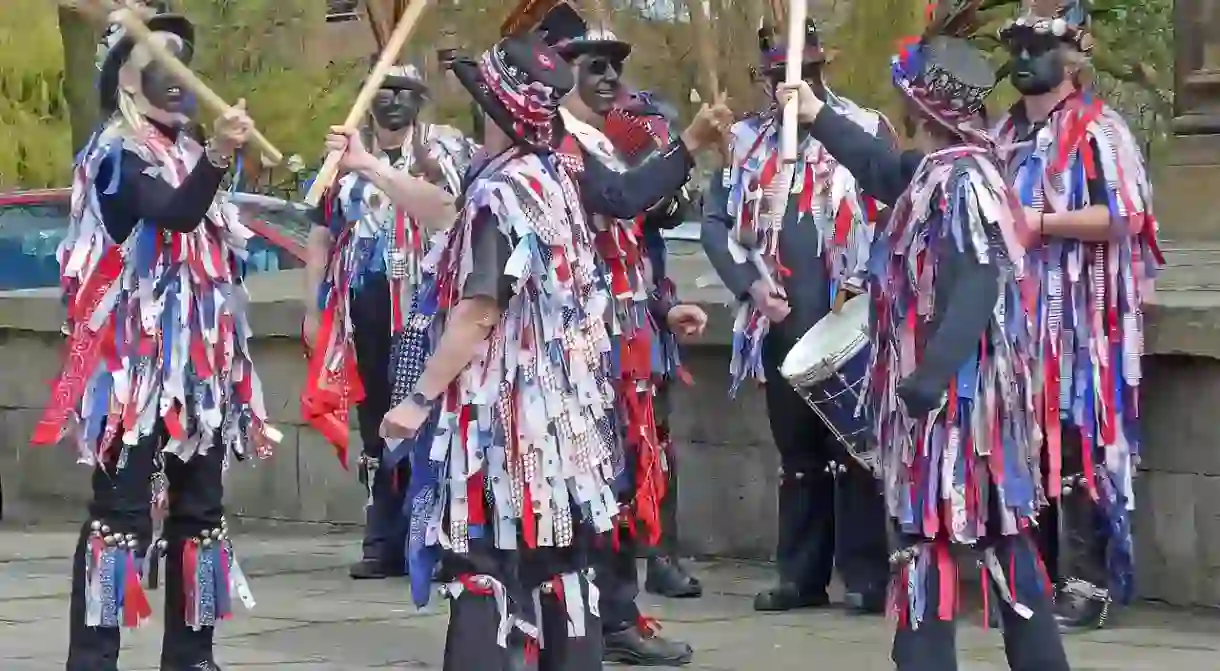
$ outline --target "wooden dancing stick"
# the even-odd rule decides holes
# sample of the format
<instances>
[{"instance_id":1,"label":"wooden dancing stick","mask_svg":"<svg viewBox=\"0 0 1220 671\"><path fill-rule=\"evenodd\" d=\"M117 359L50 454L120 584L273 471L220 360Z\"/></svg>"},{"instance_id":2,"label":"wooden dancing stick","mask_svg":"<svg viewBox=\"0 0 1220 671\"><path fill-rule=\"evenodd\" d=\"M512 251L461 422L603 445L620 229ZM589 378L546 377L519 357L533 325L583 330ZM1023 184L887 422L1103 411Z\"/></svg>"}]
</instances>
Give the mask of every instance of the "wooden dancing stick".
<instances>
[{"instance_id":1,"label":"wooden dancing stick","mask_svg":"<svg viewBox=\"0 0 1220 671\"><path fill-rule=\"evenodd\" d=\"M152 31L148 28L137 9L130 3L115 4L104 0L87 0L97 8L104 11L117 10L112 15L112 19L120 24L136 42L145 46L154 60L164 67L176 78L183 88L195 95L199 101L213 113L221 117L234 108L227 103L161 43L154 39ZM261 153L267 166L279 165L283 159L282 153L263 135L256 129L252 129L250 141Z\"/></svg>"},{"instance_id":2,"label":"wooden dancing stick","mask_svg":"<svg viewBox=\"0 0 1220 671\"><path fill-rule=\"evenodd\" d=\"M786 84L798 84L802 79L803 54L804 56L807 7L807 0L789 0L787 13L788 23L787 59L786 63L785 80ZM781 132L781 159L788 164L795 163L797 159L798 141L798 96L793 96L784 107Z\"/></svg>"},{"instance_id":3,"label":"wooden dancing stick","mask_svg":"<svg viewBox=\"0 0 1220 671\"><path fill-rule=\"evenodd\" d=\"M429 5L429 0L412 0L399 20L394 31L390 36L376 64L366 80L345 120L343 126L351 128L356 127L368 112L374 98L418 22L423 10ZM330 187L338 173L338 164L342 157L342 152L332 152L328 156L314 180L305 200L306 204L312 207L318 204L326 190Z\"/></svg>"},{"instance_id":4,"label":"wooden dancing stick","mask_svg":"<svg viewBox=\"0 0 1220 671\"><path fill-rule=\"evenodd\" d=\"M707 90L703 100L714 101L719 101L721 91L714 56L712 49L713 37L709 32L708 21L704 11L703 0L684 0L690 17L692 32L692 38L697 47L697 51L700 69L703 73Z\"/></svg>"}]
</instances>

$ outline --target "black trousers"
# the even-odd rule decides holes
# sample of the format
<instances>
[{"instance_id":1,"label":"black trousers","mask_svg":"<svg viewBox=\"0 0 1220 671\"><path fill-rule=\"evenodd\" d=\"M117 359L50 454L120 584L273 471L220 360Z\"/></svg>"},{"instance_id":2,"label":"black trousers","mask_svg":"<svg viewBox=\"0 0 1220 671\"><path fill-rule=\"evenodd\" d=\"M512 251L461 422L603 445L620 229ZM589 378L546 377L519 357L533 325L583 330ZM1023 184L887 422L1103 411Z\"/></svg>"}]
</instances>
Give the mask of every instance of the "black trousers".
<instances>
[{"instance_id":1,"label":"black trousers","mask_svg":"<svg viewBox=\"0 0 1220 671\"><path fill-rule=\"evenodd\" d=\"M1107 539L1103 531L1106 527L1101 512L1084 487L1070 483L1083 474L1082 447L1079 432L1065 426L1063 430L1062 455L1063 482L1046 484L1048 488L1060 488L1061 498L1052 500L1040 515L1037 540L1052 579L1057 585L1070 578L1084 580L1101 589L1109 588L1109 574L1107 568ZM1043 472L1047 472L1045 462Z\"/></svg>"},{"instance_id":2,"label":"black trousers","mask_svg":"<svg viewBox=\"0 0 1220 671\"><path fill-rule=\"evenodd\" d=\"M661 538L657 546L649 549L649 554L661 556L674 556L678 554L680 534L678 515L679 485L679 462L676 448L671 441L669 415L671 410L670 397L671 390L668 383L663 383L658 388L655 404L655 413L659 439L665 447L665 458L668 469L666 494L660 505Z\"/></svg>"},{"instance_id":3,"label":"black trousers","mask_svg":"<svg viewBox=\"0 0 1220 671\"><path fill-rule=\"evenodd\" d=\"M805 592L825 592L836 565L848 591L868 596L883 595L889 580L887 522L879 483L872 474L845 456L845 451L820 419L778 371L794 342L773 331L763 342L762 358L766 376L765 395L772 436L779 451L781 470L779 488L777 561L781 582L792 584ZM843 473L829 467L832 461L847 466Z\"/></svg>"},{"instance_id":4,"label":"black trousers","mask_svg":"<svg viewBox=\"0 0 1220 671\"><path fill-rule=\"evenodd\" d=\"M362 446L360 479L369 490L370 502L366 509L366 523L362 545L363 559L380 563L388 570L403 571L406 565L405 547L408 524L404 503L410 476L410 464L407 458L392 466L382 464L386 444L379 434L380 424L390 407L392 390L390 379L391 353L391 304L389 284L384 275L376 274L365 277L364 284L352 294L351 307L354 330L353 339L357 357L357 369L366 392L364 400L356 407Z\"/></svg>"},{"instance_id":5,"label":"black trousers","mask_svg":"<svg viewBox=\"0 0 1220 671\"><path fill-rule=\"evenodd\" d=\"M160 427L156 434L142 440L123 455L121 443L111 450L112 462L99 465L92 474L92 501L89 507L90 518L83 526L73 561L70 609L70 635L67 671L117 671L121 634L118 628L89 627L86 623L86 586L85 555L94 520L106 526L115 534L134 534L142 555L153 540L150 481L162 458L168 482L169 509L163 532L166 547L164 629L161 664L163 671L184 671L200 663L213 661L213 628L205 627L197 632L186 625L185 617L186 601L182 560L184 543L222 525L224 448L218 443L204 455L196 455L186 462L160 452L167 440L167 434Z\"/></svg>"},{"instance_id":6,"label":"black trousers","mask_svg":"<svg viewBox=\"0 0 1220 671\"><path fill-rule=\"evenodd\" d=\"M525 549L509 552L492 549L485 543L472 539L469 553L462 555L447 554L442 564L442 580L449 581L465 579L476 584L480 576L490 576L504 586L507 592L510 614L522 614L541 629L543 646L531 653L527 637L519 630L512 631L507 648L499 645L497 634L501 621L495 596L476 589L464 589L451 605L443 669L449 671L595 671L602 669L602 626L589 603L589 583L583 574L588 565L589 539L583 539L578 547ZM577 595L556 592L552 587L559 576L576 573L579 577L580 597L583 603L585 636L568 637L569 610L567 603ZM539 611L534 613L533 590L545 585L539 597Z\"/></svg>"},{"instance_id":7,"label":"black trousers","mask_svg":"<svg viewBox=\"0 0 1220 671\"><path fill-rule=\"evenodd\" d=\"M638 626L641 614L636 602L640 592L637 558L641 548L635 536L625 527L618 528L598 539L592 552L592 564L595 570L595 581L600 593L601 628L606 634L621 632Z\"/></svg>"},{"instance_id":8,"label":"black trousers","mask_svg":"<svg viewBox=\"0 0 1220 671\"><path fill-rule=\"evenodd\" d=\"M1018 601L1033 612L1032 618L1024 619L1006 602L999 600L1004 646L1009 667L1014 671L1070 671L1053 610L1050 594L1043 590L1028 590ZM897 671L956 671L958 667L956 651L956 625L954 620L938 620L940 575L936 563L932 561L925 591L925 619L915 628L900 622L894 637L892 655ZM1000 565L1007 571L1014 566L1017 573L1012 579L1018 584L1033 584L1042 580L1033 543L1026 536L1010 536L994 540L994 546ZM999 599L990 583L987 587L994 599Z\"/></svg>"}]
</instances>

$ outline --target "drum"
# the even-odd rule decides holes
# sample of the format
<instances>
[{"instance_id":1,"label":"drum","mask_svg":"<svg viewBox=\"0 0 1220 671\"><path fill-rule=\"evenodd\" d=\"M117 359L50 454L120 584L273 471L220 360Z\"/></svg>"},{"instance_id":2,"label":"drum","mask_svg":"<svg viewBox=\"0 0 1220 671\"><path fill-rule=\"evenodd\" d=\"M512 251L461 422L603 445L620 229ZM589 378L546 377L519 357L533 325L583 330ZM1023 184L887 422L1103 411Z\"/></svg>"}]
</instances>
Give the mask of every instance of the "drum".
<instances>
[{"instance_id":1,"label":"drum","mask_svg":"<svg viewBox=\"0 0 1220 671\"><path fill-rule=\"evenodd\" d=\"M813 326L796 344L786 357L780 369L782 375L806 401L846 450L849 457L873 473L877 473L877 456L869 420L860 401L870 361L870 352L868 331L869 296L859 295L847 300L840 312L829 314Z\"/></svg>"}]
</instances>

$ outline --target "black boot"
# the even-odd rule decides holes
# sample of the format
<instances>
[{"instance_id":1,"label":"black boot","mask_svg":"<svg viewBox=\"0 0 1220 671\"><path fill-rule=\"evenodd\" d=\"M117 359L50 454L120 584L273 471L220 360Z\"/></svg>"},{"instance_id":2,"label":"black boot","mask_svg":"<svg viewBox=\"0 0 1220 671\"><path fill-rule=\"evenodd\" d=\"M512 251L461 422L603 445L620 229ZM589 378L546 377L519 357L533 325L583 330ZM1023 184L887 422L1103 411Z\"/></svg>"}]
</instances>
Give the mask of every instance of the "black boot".
<instances>
[{"instance_id":1,"label":"black boot","mask_svg":"<svg viewBox=\"0 0 1220 671\"><path fill-rule=\"evenodd\" d=\"M667 492L660 504L661 535L660 544L655 553L648 559L645 583L645 590L650 593L669 598L699 598L703 592L701 584L677 558L679 532L677 510L679 491L678 464L676 451L669 438L668 425L662 424L658 429L658 435L663 442L667 469ZM663 404L658 395L658 415Z\"/></svg>"},{"instance_id":2,"label":"black boot","mask_svg":"<svg viewBox=\"0 0 1220 671\"><path fill-rule=\"evenodd\" d=\"M617 663L634 666L655 666L670 667L683 666L690 663L693 657L693 650L688 644L665 638L656 633L656 629L652 626L642 624L619 631L604 633L604 658L606 662Z\"/></svg>"},{"instance_id":3,"label":"black boot","mask_svg":"<svg viewBox=\"0 0 1220 671\"><path fill-rule=\"evenodd\" d=\"M1104 628L1109 620L1112 602L1108 590L1098 587L1087 581L1076 578L1067 578L1058 591L1055 606L1056 613L1055 617L1063 633L1076 633Z\"/></svg>"},{"instance_id":4,"label":"black boot","mask_svg":"<svg viewBox=\"0 0 1220 671\"><path fill-rule=\"evenodd\" d=\"M669 598L699 598L703 592L701 584L696 578L690 575L678 559L668 556L653 556L648 559L645 583L645 590L650 593Z\"/></svg>"},{"instance_id":5,"label":"black boot","mask_svg":"<svg viewBox=\"0 0 1220 671\"><path fill-rule=\"evenodd\" d=\"M829 464L835 471L835 564L846 589L844 600L850 615L879 615L885 612L888 585L890 577L889 554L889 535L890 523L885 512L880 484L873 473L849 459L847 463Z\"/></svg>"},{"instance_id":6,"label":"black boot","mask_svg":"<svg viewBox=\"0 0 1220 671\"><path fill-rule=\"evenodd\" d=\"M834 538L834 484L832 475L824 468L812 468L807 470L781 474L779 488L777 561L780 577L779 585L757 594L754 603L755 611L785 611L794 609L823 607L829 605L827 590L833 568Z\"/></svg>"},{"instance_id":7,"label":"black boot","mask_svg":"<svg viewBox=\"0 0 1220 671\"><path fill-rule=\"evenodd\" d=\"M1060 569L1062 573L1056 592L1055 613L1062 632L1069 633L1100 629L1108 624L1112 603L1106 559L1106 539L1100 526L1105 523L1080 476L1064 477L1064 486L1060 506Z\"/></svg>"}]
</instances>

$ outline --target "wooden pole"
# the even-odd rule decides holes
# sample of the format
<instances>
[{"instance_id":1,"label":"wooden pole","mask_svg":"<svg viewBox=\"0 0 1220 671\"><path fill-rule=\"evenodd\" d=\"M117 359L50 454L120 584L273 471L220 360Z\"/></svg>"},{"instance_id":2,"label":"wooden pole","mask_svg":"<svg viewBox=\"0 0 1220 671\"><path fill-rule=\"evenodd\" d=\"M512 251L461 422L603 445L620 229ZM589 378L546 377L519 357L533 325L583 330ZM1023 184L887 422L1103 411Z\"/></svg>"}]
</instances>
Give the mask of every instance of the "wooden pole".
<instances>
[{"instance_id":1,"label":"wooden pole","mask_svg":"<svg viewBox=\"0 0 1220 671\"><path fill-rule=\"evenodd\" d=\"M784 80L789 84L799 83L802 78L802 71L805 42L805 29L807 9L807 0L789 0L787 13L788 23L787 60ZM783 124L781 130L781 157L784 162L791 164L796 162L798 146L798 102L795 95L783 109Z\"/></svg>"},{"instance_id":2,"label":"wooden pole","mask_svg":"<svg viewBox=\"0 0 1220 671\"><path fill-rule=\"evenodd\" d=\"M690 17L691 25L691 36L696 46L700 69L707 89L703 97L704 101L719 101L721 92L713 49L714 39L709 30L707 17L704 11L703 0L684 0Z\"/></svg>"},{"instance_id":3,"label":"wooden pole","mask_svg":"<svg viewBox=\"0 0 1220 671\"><path fill-rule=\"evenodd\" d=\"M185 89L195 95L202 104L215 114L223 115L234 109L209 87L161 43L154 39L152 32L147 26L136 9L129 5L125 4L117 7L117 11L112 14L112 19L120 24L134 40L147 47L152 58L171 73ZM249 142L260 151L267 165L279 165L283 159L282 153L258 130L254 128ZM111 3L101 0L90 0L103 10L115 7Z\"/></svg>"},{"instance_id":4,"label":"wooden pole","mask_svg":"<svg viewBox=\"0 0 1220 671\"><path fill-rule=\"evenodd\" d=\"M399 20L393 33L389 38L377 63L366 80L344 122L344 127L355 128L368 112L374 97L384 81L389 71L394 66L403 47L417 24L422 13L429 3L429 0L412 0ZM331 152L316 177L305 199L306 204L312 207L318 204L326 190L330 187L338 173L338 164L342 157L341 152Z\"/></svg>"}]
</instances>

